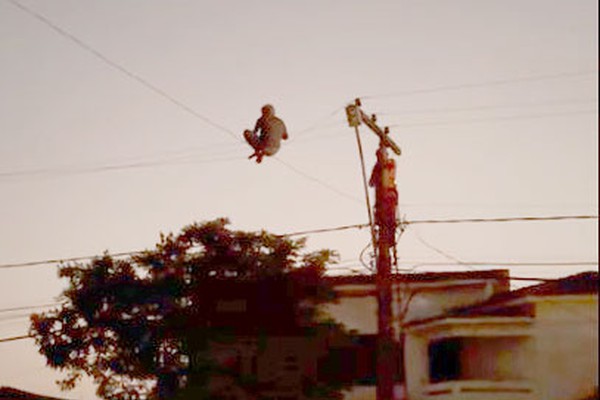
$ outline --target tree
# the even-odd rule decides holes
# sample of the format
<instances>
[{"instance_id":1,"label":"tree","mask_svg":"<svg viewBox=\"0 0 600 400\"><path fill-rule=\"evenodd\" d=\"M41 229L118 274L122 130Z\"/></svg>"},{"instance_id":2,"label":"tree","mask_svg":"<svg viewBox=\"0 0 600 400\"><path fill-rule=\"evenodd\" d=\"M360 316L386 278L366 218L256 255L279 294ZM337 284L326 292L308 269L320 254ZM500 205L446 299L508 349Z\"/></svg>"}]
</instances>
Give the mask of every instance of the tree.
<instances>
[{"instance_id":1,"label":"tree","mask_svg":"<svg viewBox=\"0 0 600 400\"><path fill-rule=\"evenodd\" d=\"M58 309L31 316L31 333L49 365L68 372L67 378L60 383L63 389L73 388L83 373L91 376L98 385L98 396L112 399L136 399L153 397L170 398L183 377L190 373L190 331L201 332L209 339L215 335L210 305L221 295L216 288L225 283L240 283L283 282L291 300L295 325L310 328L328 326L329 333L343 334L341 326L330 321L327 325L319 322L318 305L334 299L332 289L322 280L326 265L336 261L336 254L329 250L308 253L304 252L304 240L295 240L263 232L229 231L226 218L185 227L179 235L162 235L156 247L124 259L116 259L106 254L86 263L60 265L59 276L68 279L70 285L61 295L63 302ZM322 393L329 398L338 397L340 387L314 382L305 392ZM217 369L211 359L205 359L207 367L201 371L208 380Z\"/></svg>"}]
</instances>

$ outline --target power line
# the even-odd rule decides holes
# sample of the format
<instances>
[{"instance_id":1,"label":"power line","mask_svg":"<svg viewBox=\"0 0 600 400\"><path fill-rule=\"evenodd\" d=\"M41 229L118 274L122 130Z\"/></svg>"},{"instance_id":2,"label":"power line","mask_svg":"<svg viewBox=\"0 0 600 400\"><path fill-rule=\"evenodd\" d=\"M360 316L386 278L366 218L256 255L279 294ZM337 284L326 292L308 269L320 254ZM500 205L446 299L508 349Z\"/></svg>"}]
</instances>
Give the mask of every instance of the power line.
<instances>
[{"instance_id":1,"label":"power line","mask_svg":"<svg viewBox=\"0 0 600 400\"><path fill-rule=\"evenodd\" d=\"M464 107L431 108L425 109L410 109L393 112L375 112L379 116L387 115L388 116L402 115L402 116L418 114L457 113L466 111L489 110L506 109L528 107L534 107L564 105L598 104L598 99L590 100L582 100L558 100L534 103L529 102L509 104L491 105L484 105Z\"/></svg>"},{"instance_id":2,"label":"power line","mask_svg":"<svg viewBox=\"0 0 600 400\"><path fill-rule=\"evenodd\" d=\"M344 106L340 106L331 112L321 118L320 117L317 121L305 128L300 130L295 133L296 136L291 139L290 143L294 141L299 137L300 137L304 134L313 130L317 128L323 123L333 117L337 114L342 110L344 109Z\"/></svg>"},{"instance_id":3,"label":"power line","mask_svg":"<svg viewBox=\"0 0 600 400\"><path fill-rule=\"evenodd\" d=\"M472 218L450 219L424 219L420 220L404 221L405 224L441 224L464 223L481 223L504 222L523 222L546 221L576 220L598 219L599 215L563 215L559 216L533 217L534 216L517 217L506 217L484 218Z\"/></svg>"},{"instance_id":4,"label":"power line","mask_svg":"<svg viewBox=\"0 0 600 400\"><path fill-rule=\"evenodd\" d=\"M0 343L9 342L25 339L32 339L33 337L29 335L20 335L22 336L17 336L2 338L0 338Z\"/></svg>"},{"instance_id":5,"label":"power line","mask_svg":"<svg viewBox=\"0 0 600 400\"><path fill-rule=\"evenodd\" d=\"M446 224L469 223L489 223L512 222L530 222L553 221L580 220L586 220L599 219L598 215L561 215L559 216L533 217L508 217L486 218L437 219L429 219L400 221L403 225L420 224ZM99 256L83 256L60 259L53 259L21 263L7 264L1 264L0 269L7 269L70 262L88 261ZM329 233L353 229L360 229L369 227L368 223L345 225L335 227L298 231L276 235L280 237L286 237L303 236L311 234ZM113 257L120 257L129 256L141 253L143 251L131 251L106 255Z\"/></svg>"},{"instance_id":6,"label":"power line","mask_svg":"<svg viewBox=\"0 0 600 400\"><path fill-rule=\"evenodd\" d=\"M239 142L243 143L242 139L231 130L215 122L169 94L162 89L116 62L80 39L73 34L59 26L40 13L23 5L16 0L9 0L13 5L46 25L62 36L68 39L106 64L141 84L148 89L174 104L185 111L208 124L232 136ZM472 87L496 85L528 81L536 81L588 75L598 71L587 71L583 72L574 72L551 75L543 75L501 80L470 84L465 84L401 92L392 95L402 95L444 90L453 90ZM304 177L316 182L333 191L345 197L358 201L357 199L316 178L315 178L278 159L281 163ZM103 170L144 167L158 164L154 163L136 163L131 165L98 167L90 171L96 172ZM381 95L379 96L364 96L364 98L386 97L391 95ZM340 110L337 109L325 118L329 118Z\"/></svg>"},{"instance_id":7,"label":"power line","mask_svg":"<svg viewBox=\"0 0 600 400\"><path fill-rule=\"evenodd\" d=\"M481 261L470 261L470 264L481 265L493 265L510 266L514 265L537 266L559 266L582 265L598 265L598 261L584 261L580 260L574 261L494 261L485 260ZM421 260L399 259L398 264L425 264L438 266L455 265L455 262L426 260ZM357 266L360 260L357 258L349 258L338 261L334 266L336 267L345 266Z\"/></svg>"},{"instance_id":8,"label":"power line","mask_svg":"<svg viewBox=\"0 0 600 400\"><path fill-rule=\"evenodd\" d=\"M536 75L506 79L502 79L472 83L465 83L453 85L447 85L428 88L401 91L384 94L361 96L360 99L372 99L394 97L398 97L416 94L422 94L466 89L490 86L497 86L525 82L531 82L567 78L571 78L589 75L597 74L599 70L591 70L587 71L568 72L556 74L542 75Z\"/></svg>"},{"instance_id":9,"label":"power line","mask_svg":"<svg viewBox=\"0 0 600 400\"><path fill-rule=\"evenodd\" d=\"M469 261L468 264L474 266L484 266L488 265L503 266L589 266L598 265L598 261L557 261L559 262L552 261L546 262L542 261L534 262L522 262L512 261L508 262L504 261ZM415 264L437 266L451 266L456 265L455 263L443 262L417 261L399 261L400 264Z\"/></svg>"},{"instance_id":10,"label":"power line","mask_svg":"<svg viewBox=\"0 0 600 400\"><path fill-rule=\"evenodd\" d=\"M82 256L80 257L75 257L60 259L53 259L13 264L6 264L0 265L0 269L5 269L25 267L35 266L42 265L51 264L55 264L71 262L89 261L99 256ZM131 256L137 254L139 254L143 251L131 251L127 252L108 254L108 256L112 257L116 257Z\"/></svg>"},{"instance_id":11,"label":"power line","mask_svg":"<svg viewBox=\"0 0 600 400\"><path fill-rule=\"evenodd\" d=\"M150 82L139 75L132 72L123 66L112 60L77 37L75 35L60 27L43 15L23 5L16 0L9 0L12 4L28 14L37 19L49 27L62 36L68 39L106 64L119 71L134 80L138 82L148 89L174 104L185 111L208 124L230 135L237 140L241 142L241 138L232 131L225 127L213 121L207 117L199 113L193 109Z\"/></svg>"},{"instance_id":12,"label":"power line","mask_svg":"<svg viewBox=\"0 0 600 400\"><path fill-rule=\"evenodd\" d=\"M451 120L447 121L415 123L400 123L387 125L391 128L398 127L410 127L427 126L444 125L468 123L475 123L493 121L510 121L515 120L536 119L553 117L559 117L573 115L597 113L598 110L588 110L568 111L562 112L558 112L535 114L526 114L501 117L486 117L469 119L459 120Z\"/></svg>"},{"instance_id":13,"label":"power line","mask_svg":"<svg viewBox=\"0 0 600 400\"><path fill-rule=\"evenodd\" d=\"M302 236L310 234L314 234L325 233L340 231L352 229L360 229L365 228L371 226L367 223L360 224L345 225L332 228L325 228L293 232L279 235L277 236L285 237Z\"/></svg>"},{"instance_id":14,"label":"power line","mask_svg":"<svg viewBox=\"0 0 600 400\"><path fill-rule=\"evenodd\" d=\"M278 156L273 156L274 159L291 170L297 174L306 178L340 195L355 202L362 203L361 201L354 196L344 192L325 182L302 171L287 162L283 161Z\"/></svg>"},{"instance_id":15,"label":"power line","mask_svg":"<svg viewBox=\"0 0 600 400\"><path fill-rule=\"evenodd\" d=\"M168 100L180 108L210 125L228 134L241 143L245 142L230 129L213 121L192 108L142 77L130 71L126 68L112 60L77 37L73 34L62 28L41 14L29 8L24 6L16 0L8 0L14 5L31 16L37 19L51 28L62 36L70 40L78 46L90 53L103 62L141 84L158 95ZM321 184L323 186L347 198L357 199L336 189L320 180L305 173L290 165L279 160L283 164L304 177ZM336 110L326 117L327 118L334 115L340 110Z\"/></svg>"},{"instance_id":16,"label":"power line","mask_svg":"<svg viewBox=\"0 0 600 400\"><path fill-rule=\"evenodd\" d=\"M533 262L525 261L470 261L467 263L471 266L486 266L507 267L511 267L558 266L597 266L599 261L537 261ZM419 260L412 261L408 260L398 260L398 265L421 266L455 266L462 265L462 262L435 261ZM358 260L354 260L354 264L349 261L342 265L334 265L328 268L333 270L340 269L347 269L355 267L361 267Z\"/></svg>"},{"instance_id":17,"label":"power line","mask_svg":"<svg viewBox=\"0 0 600 400\"><path fill-rule=\"evenodd\" d=\"M232 161L244 159L246 157L224 157L220 158L216 157L205 159L191 159L194 155L188 155L171 159L156 161L144 161L121 164L117 164L86 167L80 167L77 169L51 168L32 170L27 170L0 172L0 179L5 178L9 178L33 176L55 176L68 175L89 174L121 170L151 168L159 166L172 165L194 163L202 163Z\"/></svg>"},{"instance_id":18,"label":"power line","mask_svg":"<svg viewBox=\"0 0 600 400\"><path fill-rule=\"evenodd\" d=\"M532 217L509 217L487 218L473 218L451 219L436 219L414 220L401 221L404 225L417 224L433 224L456 223L470 223L503 222L536 221L578 220L583 219L597 219L600 217L596 215L562 215L560 216ZM310 234L332 232L351 229L361 229L369 226L369 224L364 223L358 224L347 225L330 228L325 228L287 233L279 236L298 236Z\"/></svg>"},{"instance_id":19,"label":"power line","mask_svg":"<svg viewBox=\"0 0 600 400\"><path fill-rule=\"evenodd\" d=\"M51 303L49 304L44 304L31 306L27 306L8 308L0 309L0 313L13 312L18 311L35 309L52 307L63 304L64 303Z\"/></svg>"},{"instance_id":20,"label":"power line","mask_svg":"<svg viewBox=\"0 0 600 400\"><path fill-rule=\"evenodd\" d=\"M442 250L423 239L418 230L415 230L416 236L419 241L428 248L448 259L452 260L457 264L465 267L468 269L473 270L473 269L470 263L461 260L452 255L447 252Z\"/></svg>"}]
</instances>

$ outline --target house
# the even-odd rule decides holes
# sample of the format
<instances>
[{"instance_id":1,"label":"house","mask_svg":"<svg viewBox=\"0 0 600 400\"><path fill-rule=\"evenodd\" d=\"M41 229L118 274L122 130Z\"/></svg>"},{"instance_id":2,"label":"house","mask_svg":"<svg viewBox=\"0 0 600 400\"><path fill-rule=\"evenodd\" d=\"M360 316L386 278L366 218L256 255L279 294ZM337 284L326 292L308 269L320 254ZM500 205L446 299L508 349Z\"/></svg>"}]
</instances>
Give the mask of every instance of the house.
<instances>
[{"instance_id":1,"label":"house","mask_svg":"<svg viewBox=\"0 0 600 400\"><path fill-rule=\"evenodd\" d=\"M391 284L393 295L392 311L395 335L397 339L397 356L395 398L404 399L404 369L401 345L404 325L413 321L440 316L452 309L484 302L496 295L507 293L510 288L509 272L504 270L399 274L391 275ZM338 297L337 302L327 304L323 307L325 312L336 320L341 322L356 335L358 346L334 349L342 361L330 368L340 370L346 379L350 378L353 383L352 389L346 392L344 398L348 400L372 400L376 398L376 339L378 327L377 307L377 296L375 276L338 276L329 278L333 284Z\"/></svg>"},{"instance_id":2,"label":"house","mask_svg":"<svg viewBox=\"0 0 600 400\"><path fill-rule=\"evenodd\" d=\"M309 333L295 322L293 305L285 300L287 290L284 286L258 287L253 283L237 284L234 291L226 283L220 288L211 283L211 289L219 293L213 304L204 307L211 315L212 324L230 331L221 342L212 340L209 345L195 340L202 335L191 334L189 345L192 355L189 379L191 392L202 389L201 369L206 353L221 366L239 377L248 377L255 387L260 387L261 398L284 400L303 399L302 385L307 381L320 382L345 382L351 386L345 393L344 399L354 400L375 399L376 385L377 294L375 276L332 276L327 278L337 295L337 301L323 306L322 311L351 331L350 337L340 335L326 328ZM509 290L509 275L507 270L402 274L396 274L391 277L396 344L396 360L395 373L397 398L403 398L402 391L403 371L400 343L401 328L406 322L439 316L454 308L480 303ZM227 399L245 399L248 395L238 388L231 377L224 375L218 378L212 377L207 390ZM201 355L197 359L192 354Z\"/></svg>"},{"instance_id":3,"label":"house","mask_svg":"<svg viewBox=\"0 0 600 400\"><path fill-rule=\"evenodd\" d=\"M499 293L476 305L456 308L437 316L413 320L405 325L404 354L406 389L409 400L452 400L456 399L501 400L579 400L593 397L598 387L598 272L588 272L509 292Z\"/></svg>"}]
</instances>

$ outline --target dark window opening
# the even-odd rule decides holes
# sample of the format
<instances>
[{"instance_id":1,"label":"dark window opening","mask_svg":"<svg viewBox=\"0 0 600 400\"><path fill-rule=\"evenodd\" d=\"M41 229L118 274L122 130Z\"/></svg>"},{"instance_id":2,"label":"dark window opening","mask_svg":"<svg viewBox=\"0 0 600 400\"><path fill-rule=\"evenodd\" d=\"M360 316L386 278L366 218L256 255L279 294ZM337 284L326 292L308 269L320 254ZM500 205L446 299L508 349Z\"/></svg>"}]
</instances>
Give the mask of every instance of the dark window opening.
<instances>
[{"instance_id":1,"label":"dark window opening","mask_svg":"<svg viewBox=\"0 0 600 400\"><path fill-rule=\"evenodd\" d=\"M460 355L462 347L462 342L461 338L450 338L431 342L428 347L429 363L429 372L430 382L433 383L459 379L461 370Z\"/></svg>"},{"instance_id":2,"label":"dark window opening","mask_svg":"<svg viewBox=\"0 0 600 400\"><path fill-rule=\"evenodd\" d=\"M520 380L528 377L527 359L530 352L530 342L527 336L505 336L501 337L464 337L448 338L431 342L428 347L429 363L429 374L431 383L454 380L490 380L494 381L511 380Z\"/></svg>"}]
</instances>

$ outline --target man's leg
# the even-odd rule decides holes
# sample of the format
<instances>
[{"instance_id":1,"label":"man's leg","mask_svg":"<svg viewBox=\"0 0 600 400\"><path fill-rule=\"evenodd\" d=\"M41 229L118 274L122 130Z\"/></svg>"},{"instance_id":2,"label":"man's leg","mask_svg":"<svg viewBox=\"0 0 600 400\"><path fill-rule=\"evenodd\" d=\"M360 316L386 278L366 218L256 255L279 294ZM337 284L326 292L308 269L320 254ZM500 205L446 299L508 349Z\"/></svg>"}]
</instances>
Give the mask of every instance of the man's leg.
<instances>
[{"instance_id":1,"label":"man's leg","mask_svg":"<svg viewBox=\"0 0 600 400\"><path fill-rule=\"evenodd\" d=\"M260 142L259 137L257 134L250 130L245 130L243 135L248 144L256 150L258 150L260 146Z\"/></svg>"},{"instance_id":2,"label":"man's leg","mask_svg":"<svg viewBox=\"0 0 600 400\"><path fill-rule=\"evenodd\" d=\"M244 137L247 142L255 151L255 152L247 158L251 158L249 159L256 157L256 162L259 163L261 162L264 155L264 144L261 140L259 135L249 130L244 130Z\"/></svg>"}]
</instances>

